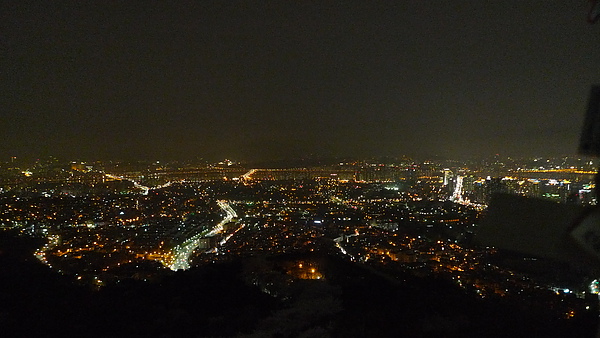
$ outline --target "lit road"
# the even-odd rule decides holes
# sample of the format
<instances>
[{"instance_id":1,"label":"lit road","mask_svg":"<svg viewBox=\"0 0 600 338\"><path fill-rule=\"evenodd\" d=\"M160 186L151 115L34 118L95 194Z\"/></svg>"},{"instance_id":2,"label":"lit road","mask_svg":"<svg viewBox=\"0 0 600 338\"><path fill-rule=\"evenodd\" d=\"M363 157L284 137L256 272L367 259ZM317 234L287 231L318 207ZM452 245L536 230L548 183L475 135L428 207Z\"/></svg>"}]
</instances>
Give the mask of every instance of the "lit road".
<instances>
[{"instance_id":1,"label":"lit road","mask_svg":"<svg viewBox=\"0 0 600 338\"><path fill-rule=\"evenodd\" d=\"M344 255L348 255L351 259L353 262L355 259L355 257L348 253L343 247L340 243L342 243L348 239L346 238L352 237L360 235L359 234L358 230L356 229L354 234L347 235L343 235L334 239L334 244Z\"/></svg>"},{"instance_id":2,"label":"lit road","mask_svg":"<svg viewBox=\"0 0 600 338\"><path fill-rule=\"evenodd\" d=\"M248 171L248 172L241 176L242 179L250 179L253 174L257 171L259 170L257 169L252 169Z\"/></svg>"},{"instance_id":3,"label":"lit road","mask_svg":"<svg viewBox=\"0 0 600 338\"><path fill-rule=\"evenodd\" d=\"M51 235L47 237L48 241L43 247L37 250L34 254L41 262L51 267L52 267L47 260L46 256L46 252L49 251L58 245L60 241L60 236L58 235Z\"/></svg>"},{"instance_id":4,"label":"lit road","mask_svg":"<svg viewBox=\"0 0 600 338\"><path fill-rule=\"evenodd\" d=\"M199 247L203 238L214 236L222 231L224 225L230 222L237 217L237 214L226 201L222 200L217 201L219 206L226 214L225 218L214 227L201 232L188 239L183 243L175 247L172 251L174 259L170 265L168 266L171 270L176 271L181 269L186 270L190 268L190 257L195 249Z\"/></svg>"},{"instance_id":5,"label":"lit road","mask_svg":"<svg viewBox=\"0 0 600 338\"><path fill-rule=\"evenodd\" d=\"M147 195L150 189L151 190L155 190L163 188L170 186L173 182L181 182L179 181L171 181L164 184L153 187L149 187L142 185L134 180L120 176L116 176L111 174L105 173L104 174L105 176L111 179L118 180L124 180L132 182L136 188L140 189L143 191L143 195Z\"/></svg>"},{"instance_id":6,"label":"lit road","mask_svg":"<svg viewBox=\"0 0 600 338\"><path fill-rule=\"evenodd\" d=\"M452 195L449 199L451 201L455 203L470 206L475 208L476 210L481 211L487 208L487 205L478 203L472 203L468 198L464 199L462 195L463 189L463 177L461 176L457 176L456 186L454 191Z\"/></svg>"}]
</instances>

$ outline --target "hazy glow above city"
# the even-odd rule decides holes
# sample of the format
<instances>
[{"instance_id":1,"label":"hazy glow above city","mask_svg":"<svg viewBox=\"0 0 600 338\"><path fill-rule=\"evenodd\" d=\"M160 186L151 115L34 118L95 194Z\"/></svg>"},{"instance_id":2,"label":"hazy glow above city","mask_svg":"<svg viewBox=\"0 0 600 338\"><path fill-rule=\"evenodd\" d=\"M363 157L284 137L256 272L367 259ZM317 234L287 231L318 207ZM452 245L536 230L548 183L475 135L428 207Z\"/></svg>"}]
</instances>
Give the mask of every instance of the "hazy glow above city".
<instances>
[{"instance_id":1,"label":"hazy glow above city","mask_svg":"<svg viewBox=\"0 0 600 338\"><path fill-rule=\"evenodd\" d=\"M590 86L599 80L597 69L600 33L597 26L586 23L587 2L500 1L486 4L477 1L408 2L352 1L303 4L293 1L245 4L237 1L174 5L129 3L68 6L64 4L5 2L1 10L4 81L0 81L3 103L0 156L41 157L52 155L65 158L139 160L181 160L233 158L246 161L317 156L357 157L439 155L454 159L500 153L511 156L547 156L573 153L576 149Z\"/></svg>"}]
</instances>

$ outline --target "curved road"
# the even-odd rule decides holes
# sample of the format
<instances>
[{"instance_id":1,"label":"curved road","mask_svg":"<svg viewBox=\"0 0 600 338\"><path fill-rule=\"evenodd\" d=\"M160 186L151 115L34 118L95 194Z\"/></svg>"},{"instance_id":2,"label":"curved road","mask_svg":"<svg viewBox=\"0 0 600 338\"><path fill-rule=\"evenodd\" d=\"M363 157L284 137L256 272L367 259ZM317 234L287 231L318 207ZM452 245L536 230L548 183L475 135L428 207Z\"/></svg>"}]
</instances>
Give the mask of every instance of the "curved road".
<instances>
[{"instance_id":1,"label":"curved road","mask_svg":"<svg viewBox=\"0 0 600 338\"><path fill-rule=\"evenodd\" d=\"M224 225L230 222L237 217L237 214L225 200L218 200L217 202L219 206L226 214L225 218L214 227L201 232L188 239L183 243L177 246L172 250L174 258L171 264L168 266L171 270L176 271L181 269L186 270L190 268L190 257L195 249L199 246L202 239L207 237L211 237L221 232Z\"/></svg>"}]
</instances>

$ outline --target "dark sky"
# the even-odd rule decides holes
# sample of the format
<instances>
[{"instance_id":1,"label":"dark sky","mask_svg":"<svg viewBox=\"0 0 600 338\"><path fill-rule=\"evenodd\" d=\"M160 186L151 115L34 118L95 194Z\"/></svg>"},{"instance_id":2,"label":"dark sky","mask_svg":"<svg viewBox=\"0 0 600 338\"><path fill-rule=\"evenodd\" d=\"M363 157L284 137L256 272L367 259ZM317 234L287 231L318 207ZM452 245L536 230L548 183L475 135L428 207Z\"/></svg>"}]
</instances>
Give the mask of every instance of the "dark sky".
<instances>
[{"instance_id":1,"label":"dark sky","mask_svg":"<svg viewBox=\"0 0 600 338\"><path fill-rule=\"evenodd\" d=\"M591 84L600 82L600 26L586 23L588 1L480 1L200 1L170 5L165 2L103 2L91 3L41 1L24 5L20 1L0 3L0 158L57 156L71 159L161 159L230 158L244 160L307 156L387 156L436 154L448 157L499 154L521 156L575 153Z\"/></svg>"}]
</instances>

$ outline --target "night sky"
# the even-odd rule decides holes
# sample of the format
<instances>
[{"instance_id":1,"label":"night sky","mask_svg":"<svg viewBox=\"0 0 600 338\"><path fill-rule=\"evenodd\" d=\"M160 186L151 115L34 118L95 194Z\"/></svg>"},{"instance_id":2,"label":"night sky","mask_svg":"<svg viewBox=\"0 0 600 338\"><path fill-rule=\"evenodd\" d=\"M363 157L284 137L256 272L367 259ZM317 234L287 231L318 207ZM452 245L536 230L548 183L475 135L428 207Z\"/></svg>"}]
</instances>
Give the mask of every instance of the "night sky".
<instances>
[{"instance_id":1,"label":"night sky","mask_svg":"<svg viewBox=\"0 0 600 338\"><path fill-rule=\"evenodd\" d=\"M486 156L497 153L513 156L575 154L591 84L600 83L600 24L587 24L588 1L523 1L281 1L228 1L162 2L63 2L41 1L24 5L19 1L0 2L0 162L11 157L42 157L51 155L69 159L211 159L258 160L316 156L354 157L439 155L446 157Z\"/></svg>"}]
</instances>

